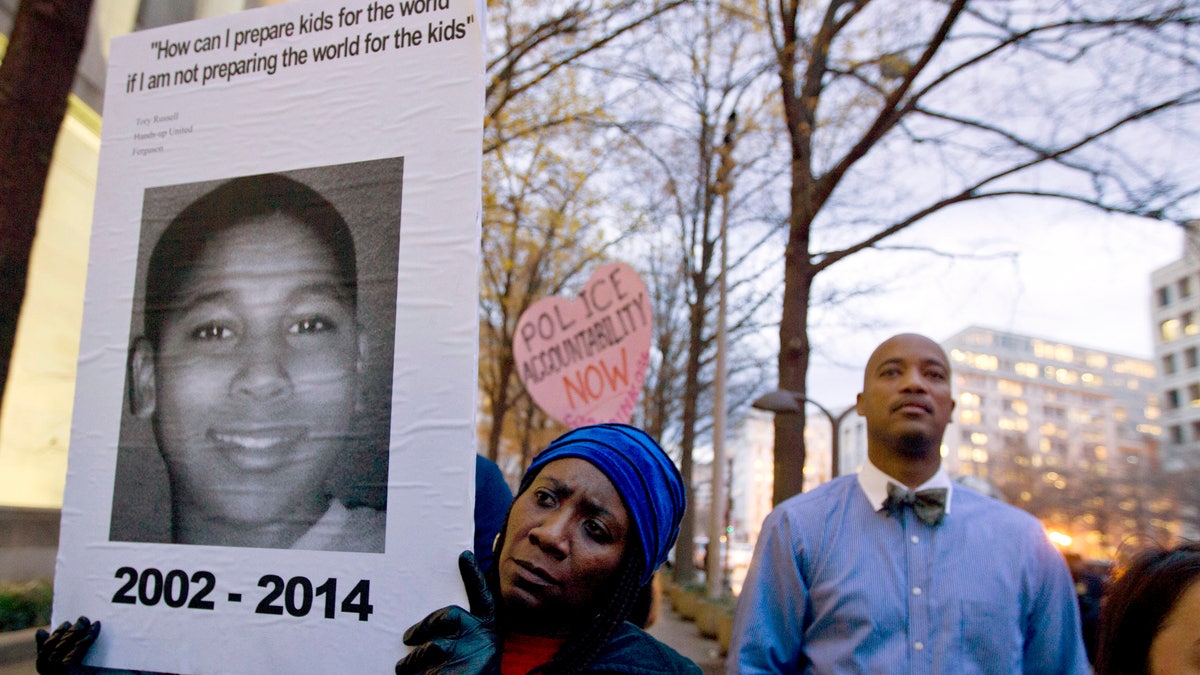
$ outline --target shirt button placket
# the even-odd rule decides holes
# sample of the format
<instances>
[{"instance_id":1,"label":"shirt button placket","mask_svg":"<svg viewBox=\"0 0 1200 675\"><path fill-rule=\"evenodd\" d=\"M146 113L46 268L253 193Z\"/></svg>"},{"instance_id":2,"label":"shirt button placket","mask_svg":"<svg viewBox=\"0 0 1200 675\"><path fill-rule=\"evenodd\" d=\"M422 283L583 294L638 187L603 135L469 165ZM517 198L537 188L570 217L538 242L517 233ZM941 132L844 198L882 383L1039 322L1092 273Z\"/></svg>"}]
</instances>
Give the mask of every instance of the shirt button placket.
<instances>
[{"instance_id":1,"label":"shirt button placket","mask_svg":"<svg viewBox=\"0 0 1200 675\"><path fill-rule=\"evenodd\" d=\"M909 641L908 646L910 673L932 674L932 659L933 655L931 630L932 622L928 585L930 577L931 536L926 525L917 519L911 509L904 509L904 520L906 561L908 633Z\"/></svg>"}]
</instances>

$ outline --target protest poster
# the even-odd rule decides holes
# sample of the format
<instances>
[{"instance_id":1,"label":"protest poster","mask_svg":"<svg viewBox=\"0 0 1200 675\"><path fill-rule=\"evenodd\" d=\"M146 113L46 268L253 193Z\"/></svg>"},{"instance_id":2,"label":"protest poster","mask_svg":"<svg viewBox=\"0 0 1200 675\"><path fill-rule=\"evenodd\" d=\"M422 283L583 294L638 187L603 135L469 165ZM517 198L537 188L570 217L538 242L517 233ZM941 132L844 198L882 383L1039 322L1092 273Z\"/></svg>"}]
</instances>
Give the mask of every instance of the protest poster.
<instances>
[{"instance_id":1,"label":"protest poster","mask_svg":"<svg viewBox=\"0 0 1200 675\"><path fill-rule=\"evenodd\" d=\"M575 299L550 297L539 300L522 313L516 328L513 350L519 376L533 399L547 415L573 428L590 424L610 422L629 423L647 373L653 325L647 288L635 270L627 264L618 262L601 266L594 272Z\"/></svg>"},{"instance_id":2,"label":"protest poster","mask_svg":"<svg viewBox=\"0 0 1200 675\"><path fill-rule=\"evenodd\" d=\"M471 0L299 0L295 2L127 35L112 42L76 394L55 588L54 622L85 615L105 625L87 664L174 673L389 672L403 653L403 630L440 606L466 602L456 563L459 552L471 548L477 353L477 312L483 86L482 5Z\"/></svg>"}]
</instances>

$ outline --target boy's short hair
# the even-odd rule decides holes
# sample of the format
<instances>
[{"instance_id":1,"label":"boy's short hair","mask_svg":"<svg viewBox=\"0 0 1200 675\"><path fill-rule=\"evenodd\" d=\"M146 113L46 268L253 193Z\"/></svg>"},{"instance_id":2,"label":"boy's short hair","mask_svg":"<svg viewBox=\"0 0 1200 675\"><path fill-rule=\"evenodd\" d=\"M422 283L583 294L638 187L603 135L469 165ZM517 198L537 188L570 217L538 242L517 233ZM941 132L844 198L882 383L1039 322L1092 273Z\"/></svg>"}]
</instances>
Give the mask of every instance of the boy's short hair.
<instances>
[{"instance_id":1,"label":"boy's short hair","mask_svg":"<svg viewBox=\"0 0 1200 675\"><path fill-rule=\"evenodd\" d=\"M340 213L327 199L305 184L278 174L259 174L231 179L194 200L175 217L160 236L151 254L146 272L144 326L145 337L157 348L165 316L175 304L180 290L191 276L211 236L254 218L280 213L305 224L331 254L340 279L339 288L352 308L357 307L357 272L355 246L349 227Z\"/></svg>"}]
</instances>

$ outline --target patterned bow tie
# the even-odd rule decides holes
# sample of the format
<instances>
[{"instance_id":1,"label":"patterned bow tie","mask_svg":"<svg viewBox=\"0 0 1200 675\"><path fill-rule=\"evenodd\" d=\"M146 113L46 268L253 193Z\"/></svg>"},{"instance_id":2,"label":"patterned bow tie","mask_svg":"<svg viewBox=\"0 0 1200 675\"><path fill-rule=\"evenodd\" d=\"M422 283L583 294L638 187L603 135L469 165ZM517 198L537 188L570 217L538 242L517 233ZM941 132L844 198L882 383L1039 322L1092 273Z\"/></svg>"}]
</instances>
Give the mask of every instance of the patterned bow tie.
<instances>
[{"instance_id":1,"label":"patterned bow tie","mask_svg":"<svg viewBox=\"0 0 1200 675\"><path fill-rule=\"evenodd\" d=\"M888 495L882 506L889 516L901 514L906 505L911 506L916 516L930 526L936 526L941 523L944 517L946 500L948 492L947 488L933 488L914 492L896 484L888 482L887 487Z\"/></svg>"}]
</instances>

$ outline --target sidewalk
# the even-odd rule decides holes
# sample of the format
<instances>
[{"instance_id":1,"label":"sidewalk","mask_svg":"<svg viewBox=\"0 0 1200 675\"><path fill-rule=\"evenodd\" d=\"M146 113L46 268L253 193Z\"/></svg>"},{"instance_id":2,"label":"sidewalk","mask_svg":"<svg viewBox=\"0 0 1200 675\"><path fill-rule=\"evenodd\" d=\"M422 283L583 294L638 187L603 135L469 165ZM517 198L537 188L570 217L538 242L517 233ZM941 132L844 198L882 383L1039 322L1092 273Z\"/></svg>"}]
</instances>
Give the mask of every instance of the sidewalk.
<instances>
[{"instance_id":1,"label":"sidewalk","mask_svg":"<svg viewBox=\"0 0 1200 675\"><path fill-rule=\"evenodd\" d=\"M36 629L0 633L0 675L36 675L35 662L35 644L34 635Z\"/></svg>"},{"instance_id":2,"label":"sidewalk","mask_svg":"<svg viewBox=\"0 0 1200 675\"><path fill-rule=\"evenodd\" d=\"M707 675L715 675L724 672L724 660L720 653L719 645L716 641L700 635L694 623L681 618L664 598L660 606L657 620L647 631L657 639L673 648L681 654L697 663Z\"/></svg>"}]
</instances>

